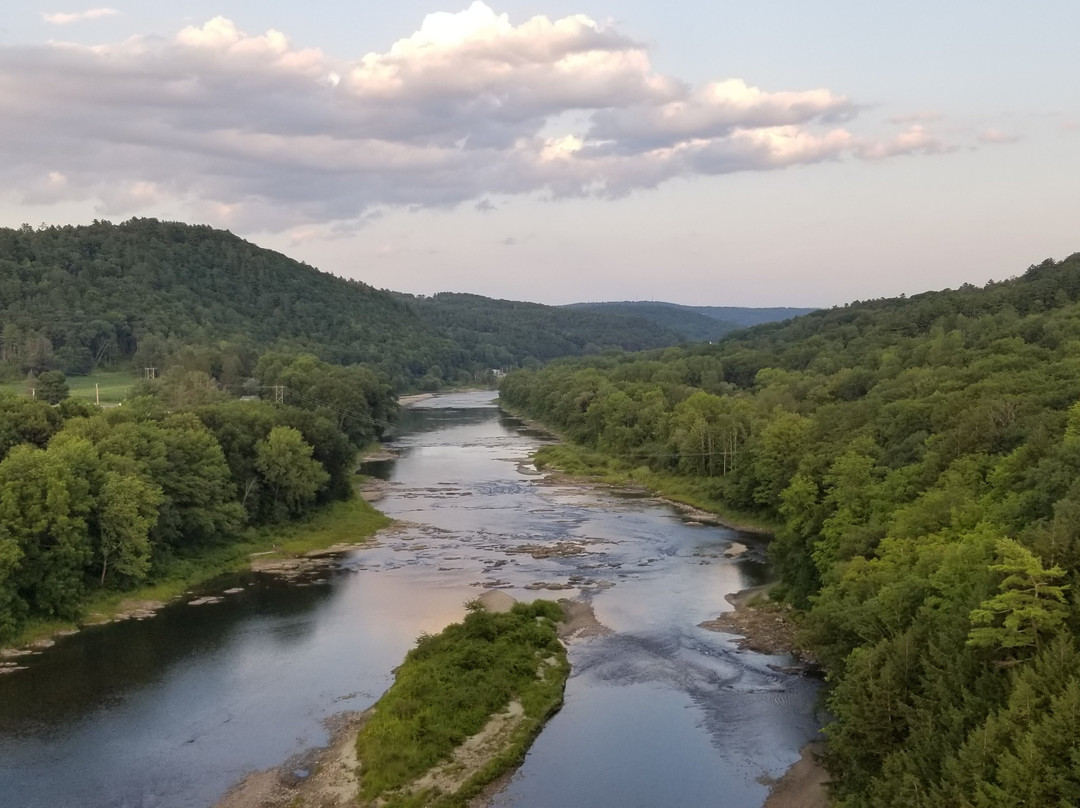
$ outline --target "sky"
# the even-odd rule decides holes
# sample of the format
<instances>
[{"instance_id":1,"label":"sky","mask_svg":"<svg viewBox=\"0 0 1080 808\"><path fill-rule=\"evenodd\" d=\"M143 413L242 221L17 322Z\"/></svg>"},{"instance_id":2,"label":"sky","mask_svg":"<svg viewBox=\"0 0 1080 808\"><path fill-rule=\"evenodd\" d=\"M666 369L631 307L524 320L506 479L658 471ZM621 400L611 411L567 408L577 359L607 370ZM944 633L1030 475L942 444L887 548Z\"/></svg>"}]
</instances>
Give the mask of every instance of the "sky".
<instances>
[{"instance_id":1,"label":"sky","mask_svg":"<svg viewBox=\"0 0 1080 808\"><path fill-rule=\"evenodd\" d=\"M456 291L553 304L605 300L662 300L693 305L822 306L1005 279L1043 260L1080 252L1080 61L1080 2L960 0L882 4L851 0L669 0L529 0L270 3L240 0L114 2L104 6L7 1L0 23L0 226L73 224L147 217L211 224L334 274L414 295Z\"/></svg>"}]
</instances>

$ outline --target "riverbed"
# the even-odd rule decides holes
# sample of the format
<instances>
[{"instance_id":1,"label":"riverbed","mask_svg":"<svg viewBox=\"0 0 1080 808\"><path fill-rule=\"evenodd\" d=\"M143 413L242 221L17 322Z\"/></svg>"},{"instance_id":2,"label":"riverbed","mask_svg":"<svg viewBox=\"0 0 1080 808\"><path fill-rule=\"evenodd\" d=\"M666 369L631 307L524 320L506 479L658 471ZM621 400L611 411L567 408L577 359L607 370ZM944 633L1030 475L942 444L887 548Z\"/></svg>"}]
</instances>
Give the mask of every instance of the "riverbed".
<instances>
[{"instance_id":1,"label":"riverbed","mask_svg":"<svg viewBox=\"0 0 1080 808\"><path fill-rule=\"evenodd\" d=\"M379 508L400 522L373 545L349 554L338 568L289 585L272 576L252 574L216 583L215 591L234 590L219 603L171 605L151 619L91 628L21 662L27 669L0 678L0 792L10 805L163 808L210 805L249 771L272 767L327 742L327 719L370 706L392 681L392 671L421 632L435 632L464 615L464 603L493 587L520 599L565 597L589 602L607 631L570 640L571 675L564 708L541 733L524 764L492 801L495 806L762 806L767 784L798 759L800 746L816 735L815 682L781 671L790 660L739 651L731 637L697 627L730 607L723 596L766 579L761 539L686 521L676 510L641 493L555 483L532 468L527 456L547 439L496 409L490 392L437 396L406 410L390 450L398 456L367 468L384 479ZM736 560L723 556L735 541L749 549Z\"/></svg>"}]
</instances>

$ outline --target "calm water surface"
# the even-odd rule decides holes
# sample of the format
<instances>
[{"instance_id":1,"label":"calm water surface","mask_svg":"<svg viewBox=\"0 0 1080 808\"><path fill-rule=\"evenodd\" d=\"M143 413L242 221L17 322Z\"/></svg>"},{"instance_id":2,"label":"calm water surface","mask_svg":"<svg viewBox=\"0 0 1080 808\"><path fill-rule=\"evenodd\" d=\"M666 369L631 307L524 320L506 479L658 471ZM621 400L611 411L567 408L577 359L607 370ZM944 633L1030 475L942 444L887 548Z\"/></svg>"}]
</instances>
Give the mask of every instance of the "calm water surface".
<instances>
[{"instance_id":1,"label":"calm water surface","mask_svg":"<svg viewBox=\"0 0 1080 808\"><path fill-rule=\"evenodd\" d=\"M761 778L779 776L817 729L814 683L769 668L787 660L737 651L728 637L696 626L728 608L724 595L763 580L759 546L725 529L688 524L672 509L645 497L550 484L523 461L545 440L494 408L491 392L438 396L405 413L394 447L401 457L368 468L388 482L380 508L402 522L375 546L351 554L336 572L298 587L253 574L219 584L243 590L214 605L169 607L154 618L89 629L26 661L29 669L0 677L0 802L3 806L177 808L212 805L229 786L251 770L272 767L327 741L324 720L342 711L366 709L390 685L393 670L421 632L435 632L464 615L463 603L496 586L521 599L571 597L589 600L611 635L574 640L565 708L545 727L522 767L493 803L501 808L561 806L761 806L767 792ZM736 538L753 545L749 556L735 563L721 555ZM562 556L536 559L529 551L561 542Z\"/></svg>"}]
</instances>

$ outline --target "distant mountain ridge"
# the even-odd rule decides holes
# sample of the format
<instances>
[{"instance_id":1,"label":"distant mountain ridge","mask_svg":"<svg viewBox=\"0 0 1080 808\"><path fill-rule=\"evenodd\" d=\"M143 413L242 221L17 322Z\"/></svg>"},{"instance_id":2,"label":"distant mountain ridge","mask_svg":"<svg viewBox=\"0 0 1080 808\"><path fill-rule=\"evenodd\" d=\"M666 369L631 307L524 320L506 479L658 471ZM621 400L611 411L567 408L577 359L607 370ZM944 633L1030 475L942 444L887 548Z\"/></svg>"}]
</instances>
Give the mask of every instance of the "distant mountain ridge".
<instances>
[{"instance_id":1,"label":"distant mountain ridge","mask_svg":"<svg viewBox=\"0 0 1080 808\"><path fill-rule=\"evenodd\" d=\"M641 317L680 333L688 341L715 341L733 331L766 323L783 321L819 310L814 308L770 307L690 306L659 301L622 301L618 302L587 302L570 304L562 308Z\"/></svg>"}]
</instances>

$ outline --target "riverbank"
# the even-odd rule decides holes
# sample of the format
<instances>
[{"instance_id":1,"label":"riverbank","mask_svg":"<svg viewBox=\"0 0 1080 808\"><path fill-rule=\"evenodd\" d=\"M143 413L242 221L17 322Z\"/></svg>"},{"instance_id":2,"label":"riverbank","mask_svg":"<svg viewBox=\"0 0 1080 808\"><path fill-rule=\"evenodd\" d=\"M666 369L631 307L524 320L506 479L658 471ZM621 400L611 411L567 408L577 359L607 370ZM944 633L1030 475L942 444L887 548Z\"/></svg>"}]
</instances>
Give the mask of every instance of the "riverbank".
<instances>
[{"instance_id":1,"label":"riverbank","mask_svg":"<svg viewBox=\"0 0 1080 808\"><path fill-rule=\"evenodd\" d=\"M549 435L561 443L543 447L534 454L533 462L538 471L551 470L555 481L599 483L612 486L638 488L683 511L689 520L726 527L740 532L771 537L780 526L758 515L736 511L714 497L700 481L692 477L658 473L643 465L635 465L624 460L574 444L564 435L510 407L500 400L500 409L516 418L531 429Z\"/></svg>"},{"instance_id":2,"label":"riverbank","mask_svg":"<svg viewBox=\"0 0 1080 808\"><path fill-rule=\"evenodd\" d=\"M817 662L812 653L799 642L793 607L773 601L768 596L769 584L744 589L724 597L735 609L698 625L705 629L738 635L737 643L740 648L767 655L787 655L796 659L796 664L781 668L782 672L803 675L817 669ZM762 808L827 808L830 804L827 787L829 776L820 759L824 751L824 742L816 741L804 746L799 760L778 779L770 784L770 794Z\"/></svg>"},{"instance_id":3,"label":"riverbank","mask_svg":"<svg viewBox=\"0 0 1080 808\"><path fill-rule=\"evenodd\" d=\"M395 683L376 705L360 713L345 713L331 719L329 744L269 770L251 774L229 791L214 808L288 808L299 805L339 808L361 805L400 806L481 805L494 785L511 774L546 721L559 709L569 669L564 651L550 645L556 635L562 639L589 626L599 626L586 604L562 602L563 618L557 625L533 612L551 613L554 603L518 604L503 591L488 591L476 601L486 616L474 617L476 606L463 624L456 624L423 641L424 650L413 650L397 670ZM458 722L463 711L461 697L432 700L424 669L438 673L438 691L465 688L466 705L482 702L515 665L513 660L531 656L537 675L520 676L509 703L472 717L474 731L439 751L427 750L427 759L436 759L432 766L416 765L416 733L407 726L397 726L401 716L423 716L426 738L440 735L439 709L453 702L455 708L440 720ZM478 688L472 681L476 671L459 667L462 653L491 653L486 672L492 683ZM549 625L551 634L536 633L542 625ZM375 783L364 777L366 766ZM394 741L400 735L407 743Z\"/></svg>"},{"instance_id":4,"label":"riverbank","mask_svg":"<svg viewBox=\"0 0 1080 808\"><path fill-rule=\"evenodd\" d=\"M740 532L770 537L779 526L757 515L738 512L711 496L703 480L689 477L655 472L644 466L635 467L609 456L567 443L543 447L535 454L533 461L537 469L553 471L556 479L562 481L579 481L625 488L636 488L678 508L692 521L721 526ZM542 425L530 423L530 428L545 429Z\"/></svg>"},{"instance_id":5,"label":"riverbank","mask_svg":"<svg viewBox=\"0 0 1080 808\"><path fill-rule=\"evenodd\" d=\"M820 756L824 751L824 743L814 742L803 747L800 759L778 780L773 784L763 808L829 808L830 802L827 788L829 780L828 774L820 760Z\"/></svg>"},{"instance_id":6,"label":"riverbank","mask_svg":"<svg viewBox=\"0 0 1080 808\"><path fill-rule=\"evenodd\" d=\"M0 674L21 670L18 660L52 646L58 638L71 635L85 628L130 619L141 620L149 618L166 605L187 598L192 605L202 605L227 594L200 591L212 581L226 574L248 570L295 577L299 570L331 565L337 556L363 543L392 521L358 495L349 500L330 503L301 521L249 529L235 542L191 558L179 560L170 574L152 584L125 592L106 592L88 602L82 617L76 621L40 621L32 623L0 653Z\"/></svg>"},{"instance_id":7,"label":"riverbank","mask_svg":"<svg viewBox=\"0 0 1080 808\"><path fill-rule=\"evenodd\" d=\"M735 608L711 620L700 623L700 627L710 630L739 635L737 643L740 648L767 655L789 655L797 661L796 665L784 669L788 672L805 673L816 668L817 661L813 654L799 639L797 612L790 604L774 601L769 596L770 584L745 589L724 597Z\"/></svg>"}]
</instances>

